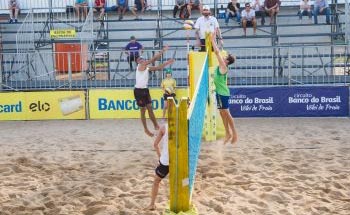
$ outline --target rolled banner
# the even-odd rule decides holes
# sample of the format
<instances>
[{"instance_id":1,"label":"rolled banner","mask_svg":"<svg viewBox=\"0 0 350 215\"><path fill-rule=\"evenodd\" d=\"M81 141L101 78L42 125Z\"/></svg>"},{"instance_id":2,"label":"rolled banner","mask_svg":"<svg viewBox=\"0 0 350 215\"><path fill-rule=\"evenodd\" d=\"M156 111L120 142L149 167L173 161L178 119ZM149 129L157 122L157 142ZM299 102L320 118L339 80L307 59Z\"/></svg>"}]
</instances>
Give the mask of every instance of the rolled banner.
<instances>
[{"instance_id":1,"label":"rolled banner","mask_svg":"<svg viewBox=\"0 0 350 215\"><path fill-rule=\"evenodd\" d=\"M83 102L80 96L78 95L74 96L59 99L60 106L62 114L65 116L69 115L75 112L79 111L83 109Z\"/></svg>"}]
</instances>

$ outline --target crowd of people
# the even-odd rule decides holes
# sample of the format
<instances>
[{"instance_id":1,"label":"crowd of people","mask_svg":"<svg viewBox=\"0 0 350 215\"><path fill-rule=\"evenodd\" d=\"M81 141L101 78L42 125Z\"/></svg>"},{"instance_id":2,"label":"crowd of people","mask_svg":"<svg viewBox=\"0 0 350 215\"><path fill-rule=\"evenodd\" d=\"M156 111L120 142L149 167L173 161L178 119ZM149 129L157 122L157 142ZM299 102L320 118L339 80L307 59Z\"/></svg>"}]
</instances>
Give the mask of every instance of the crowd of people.
<instances>
[{"instance_id":1,"label":"crowd of people","mask_svg":"<svg viewBox=\"0 0 350 215\"><path fill-rule=\"evenodd\" d=\"M279 12L281 4L281 0L253 0L244 4L244 8L241 8L241 4L236 0L228 0L224 15L225 17L225 24L228 25L230 19L235 18L237 23L244 28L251 26L255 29L257 21L255 17L261 17L261 25L265 25L265 17L270 16L270 25L275 23L276 16ZM326 24L330 24L330 15L331 11L329 6L327 0L315 0L312 7L310 0L300 0L298 14L300 21L303 16L308 16L310 20L314 17L314 24L318 24L318 15L326 15ZM129 11L135 16L135 20L142 20L141 16L150 6L147 2L147 0L134 0L133 6L129 8L129 0L115 0L116 3L114 7L117 12L118 20L122 20L127 11ZM202 0L174 0L173 18L178 18L185 19L192 18L192 10L198 10L202 14L203 6ZM88 12L89 6L92 6L99 14L97 19L102 20L107 8L106 0L90 0L94 3L90 5L88 0L75 0L75 12L80 21L85 21ZM8 5L10 17L9 22L14 23L18 22L18 16L20 9L20 4L18 0L8 0Z\"/></svg>"}]
</instances>

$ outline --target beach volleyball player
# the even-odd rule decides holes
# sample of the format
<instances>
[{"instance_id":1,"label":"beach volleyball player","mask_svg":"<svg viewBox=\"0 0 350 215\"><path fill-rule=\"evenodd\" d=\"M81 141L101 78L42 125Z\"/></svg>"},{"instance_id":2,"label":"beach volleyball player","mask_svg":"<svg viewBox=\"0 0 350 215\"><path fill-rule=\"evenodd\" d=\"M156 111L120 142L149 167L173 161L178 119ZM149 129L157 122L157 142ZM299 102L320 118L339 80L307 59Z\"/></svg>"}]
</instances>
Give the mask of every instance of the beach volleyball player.
<instances>
[{"instance_id":1,"label":"beach volleyball player","mask_svg":"<svg viewBox=\"0 0 350 215\"><path fill-rule=\"evenodd\" d=\"M141 114L141 119L144 129L145 133L149 136L153 137L155 135L148 129L146 119L146 111L147 109L150 118L154 126L155 130L159 130L159 126L155 117L152 107L152 100L148 88L149 72L156 71L161 71L167 66L173 63L175 59L170 59L163 63L156 66L148 66L152 64L161 57L162 54L168 50L168 46L165 46L161 51L156 54L149 60L148 60L141 56L137 58L136 63L137 61L136 76L136 82L134 90L134 96L138 106L139 106Z\"/></svg>"},{"instance_id":2,"label":"beach volleyball player","mask_svg":"<svg viewBox=\"0 0 350 215\"><path fill-rule=\"evenodd\" d=\"M218 60L219 66L215 68L214 75L214 81L216 94L217 104L225 129L225 136L224 143L227 143L230 139L232 144L237 141L237 133L235 127L234 121L230 113L228 101L230 96L230 91L227 85L227 81L228 67L231 64L235 62L235 57L229 54L225 57L221 56L215 40L216 36L215 31L211 36L211 41L214 52Z\"/></svg>"},{"instance_id":3,"label":"beach volleyball player","mask_svg":"<svg viewBox=\"0 0 350 215\"><path fill-rule=\"evenodd\" d=\"M154 148L157 154L158 158L158 165L155 169L155 173L154 178L151 194L151 201L149 206L144 209L147 210L155 210L156 208L155 203L159 188L160 183L164 177L165 178L168 175L169 171L169 162L168 141L168 125L166 121L165 122L165 123L161 125L157 136L155 140L154 141Z\"/></svg>"}]
</instances>

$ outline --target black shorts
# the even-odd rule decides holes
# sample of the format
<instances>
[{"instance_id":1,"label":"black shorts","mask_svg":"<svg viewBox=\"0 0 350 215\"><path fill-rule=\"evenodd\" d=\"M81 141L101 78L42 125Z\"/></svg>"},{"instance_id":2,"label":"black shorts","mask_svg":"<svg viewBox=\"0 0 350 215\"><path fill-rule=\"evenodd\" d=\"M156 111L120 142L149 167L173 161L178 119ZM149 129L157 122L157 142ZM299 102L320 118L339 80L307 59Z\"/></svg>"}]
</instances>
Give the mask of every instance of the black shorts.
<instances>
[{"instance_id":1,"label":"black shorts","mask_svg":"<svg viewBox=\"0 0 350 215\"><path fill-rule=\"evenodd\" d=\"M151 99L150 93L148 88L134 88L134 96L138 106L140 107L144 107L152 102Z\"/></svg>"},{"instance_id":2,"label":"black shorts","mask_svg":"<svg viewBox=\"0 0 350 215\"><path fill-rule=\"evenodd\" d=\"M249 27L253 27L253 21L247 21L246 26Z\"/></svg>"},{"instance_id":3,"label":"black shorts","mask_svg":"<svg viewBox=\"0 0 350 215\"><path fill-rule=\"evenodd\" d=\"M167 101L168 96L169 97L173 97L175 100L176 94L174 93L170 94L163 94L164 101Z\"/></svg>"},{"instance_id":4,"label":"black shorts","mask_svg":"<svg viewBox=\"0 0 350 215\"><path fill-rule=\"evenodd\" d=\"M229 108L229 104L228 99L229 101L230 96L225 96L218 94L216 94L217 104L217 108L220 109L227 109Z\"/></svg>"},{"instance_id":5,"label":"black shorts","mask_svg":"<svg viewBox=\"0 0 350 215\"><path fill-rule=\"evenodd\" d=\"M95 7L95 8L97 12L101 12L102 8L102 7ZM105 8L103 8L103 9L104 9Z\"/></svg>"},{"instance_id":6,"label":"black shorts","mask_svg":"<svg viewBox=\"0 0 350 215\"><path fill-rule=\"evenodd\" d=\"M160 164L156 167L155 171L156 175L160 177L161 178L165 178L169 172L169 166L168 166L161 164L160 160L159 163Z\"/></svg>"},{"instance_id":7,"label":"black shorts","mask_svg":"<svg viewBox=\"0 0 350 215\"><path fill-rule=\"evenodd\" d=\"M135 61L136 63L136 61L139 56L132 55L128 55L130 56L127 56L127 61L130 62Z\"/></svg>"}]
</instances>

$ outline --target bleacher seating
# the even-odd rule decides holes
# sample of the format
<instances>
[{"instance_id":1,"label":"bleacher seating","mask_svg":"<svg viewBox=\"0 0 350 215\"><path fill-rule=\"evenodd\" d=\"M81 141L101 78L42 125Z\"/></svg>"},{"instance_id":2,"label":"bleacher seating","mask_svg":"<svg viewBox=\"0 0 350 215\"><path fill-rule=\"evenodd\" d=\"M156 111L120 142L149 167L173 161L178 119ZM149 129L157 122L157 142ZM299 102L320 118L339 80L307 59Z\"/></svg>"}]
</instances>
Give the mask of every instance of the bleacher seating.
<instances>
[{"instance_id":1,"label":"bleacher seating","mask_svg":"<svg viewBox=\"0 0 350 215\"><path fill-rule=\"evenodd\" d=\"M110 11L103 23L103 29L100 21L94 20L94 34L97 35L102 33L108 35L104 37L95 38L95 49L100 44L108 44L104 50L97 50L101 52L106 51L109 55L108 63L109 67L109 79L115 79L115 85L118 85L120 80L127 80L123 86L129 86L127 83L134 78L128 69L128 65L125 59L122 49L127 43L132 34L149 50L157 49L164 44L169 44L172 48L167 58L175 57L177 61L173 69L180 72L174 76L181 81L182 84L187 84L186 80L187 72L187 63L186 54L187 41L190 41L190 48L194 43L194 31L186 31L182 29L183 20L177 19L173 19L171 14L172 4L169 0L164 6L167 10L163 11L162 17L158 17L157 11L147 11L143 16L143 20L134 20L134 17L129 13L122 21L118 21L117 12ZM274 51L273 56L267 56L267 59L274 64L265 66L263 57L252 58L249 63L253 64L253 66L247 66L237 65L234 69L244 72L250 70L271 71L272 76L281 74L275 71L281 69L281 59L285 59L286 53L278 53L278 47L302 45L326 45L330 46L344 37L344 32L339 29L344 21L344 13L338 12L337 17L339 22L328 25L324 24L324 17L320 17L318 25L314 25L307 18L300 22L296 14L298 1L292 0L288 1L284 1L280 12L278 16L276 25L269 25L261 26L258 24L257 36L251 36L252 30L248 28L248 37L242 38L243 30L236 22L230 22L230 26L224 26L224 19L219 19L225 43L224 45L225 49L237 55L238 62L245 62L249 58L250 54L239 54L240 50L247 48L254 50L260 47L265 47ZM25 14L22 14L17 24L2 23L3 29L3 44L4 52L15 52L16 48L16 41L12 34L16 33L23 20ZM46 18L43 14L42 18L34 21L35 25L36 33L44 33L39 30ZM42 46L39 52L43 52L52 51L52 46ZM65 22L63 15L61 20L54 20L54 25ZM159 85L159 75L151 85ZM52 43L51 39L40 41L48 44ZM200 17L198 11L195 11L193 17ZM67 42L64 40L55 40L56 43ZM258 77L255 81L262 81L268 84L264 80ZM208 1L209 5L213 6L215 1ZM65 13L59 10L55 10L55 13ZM219 1L216 5L227 4ZM313 53L313 58L318 58L317 54ZM154 3L152 9L156 8ZM109 1L110 6L113 1ZM161 25L161 29L156 27ZM0 9L3 9L1 3ZM151 55L151 51L147 52ZM246 83L241 81L241 84Z\"/></svg>"}]
</instances>

